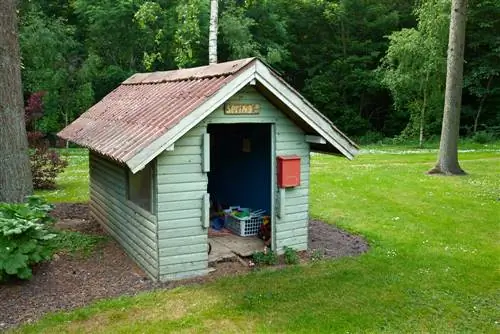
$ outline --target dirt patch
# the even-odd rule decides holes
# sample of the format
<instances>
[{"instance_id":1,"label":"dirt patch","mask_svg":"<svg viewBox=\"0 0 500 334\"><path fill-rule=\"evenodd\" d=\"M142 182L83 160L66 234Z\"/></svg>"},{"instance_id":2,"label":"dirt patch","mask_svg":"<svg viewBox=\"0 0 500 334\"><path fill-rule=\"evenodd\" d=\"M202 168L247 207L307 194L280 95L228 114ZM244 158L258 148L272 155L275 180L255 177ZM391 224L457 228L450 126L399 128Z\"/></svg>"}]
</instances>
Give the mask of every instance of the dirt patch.
<instances>
[{"instance_id":1,"label":"dirt patch","mask_svg":"<svg viewBox=\"0 0 500 334\"><path fill-rule=\"evenodd\" d=\"M183 285L200 284L212 281L224 276L243 274L251 270L246 264L246 260L217 263L209 275L202 277L160 284L151 281L135 264L115 241L110 238L95 249L91 255L86 257L67 254L57 254L52 261L34 267L34 275L31 281L12 281L0 284L0 330L18 325L35 321L48 312L72 309L86 305L96 300L124 295L133 295L140 292L160 288L171 288ZM309 227L309 252L301 255L303 259L318 251L323 257L351 256L367 251L368 244L360 237L351 235L330 225L317 221L311 221ZM56 227L94 235L105 235L103 229L94 221L90 219L89 210L87 204L58 204L52 213L58 220Z\"/></svg>"},{"instance_id":2,"label":"dirt patch","mask_svg":"<svg viewBox=\"0 0 500 334\"><path fill-rule=\"evenodd\" d=\"M319 252L323 257L330 258L334 258L358 255L367 251L369 247L366 241L362 238L360 236L352 235L336 227L317 220L313 220L309 222L309 239L308 244L309 252L312 253L315 251Z\"/></svg>"}]
</instances>

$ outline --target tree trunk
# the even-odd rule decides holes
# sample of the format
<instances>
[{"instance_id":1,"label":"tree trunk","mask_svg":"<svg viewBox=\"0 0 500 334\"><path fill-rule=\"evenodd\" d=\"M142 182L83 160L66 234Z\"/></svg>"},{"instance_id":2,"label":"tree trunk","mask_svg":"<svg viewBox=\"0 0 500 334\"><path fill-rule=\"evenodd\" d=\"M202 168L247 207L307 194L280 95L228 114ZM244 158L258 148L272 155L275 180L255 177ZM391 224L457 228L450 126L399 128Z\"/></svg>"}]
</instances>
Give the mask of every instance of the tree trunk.
<instances>
[{"instance_id":1,"label":"tree trunk","mask_svg":"<svg viewBox=\"0 0 500 334\"><path fill-rule=\"evenodd\" d=\"M216 64L218 60L217 59L217 45L218 23L218 0L211 0L210 15L209 41L209 64Z\"/></svg>"},{"instance_id":2,"label":"tree trunk","mask_svg":"<svg viewBox=\"0 0 500 334\"><path fill-rule=\"evenodd\" d=\"M457 175L466 174L461 168L458 161L458 147L460 114L462 93L463 79L463 69L467 0L452 0L452 6L449 33L445 100L442 129L438 159L435 167L428 172L432 174Z\"/></svg>"},{"instance_id":3,"label":"tree trunk","mask_svg":"<svg viewBox=\"0 0 500 334\"><path fill-rule=\"evenodd\" d=\"M480 115L481 114L484 103L488 95L489 90L493 79L493 75L491 75L488 81L485 94L482 97L480 101L479 107L474 119L473 133L475 133L477 132L477 128Z\"/></svg>"},{"instance_id":4,"label":"tree trunk","mask_svg":"<svg viewBox=\"0 0 500 334\"><path fill-rule=\"evenodd\" d=\"M0 4L0 128L0 202L22 202L25 196L31 194L33 189L24 117L20 65L20 53L18 41L18 35L16 5L18 1L12 0L2 0Z\"/></svg>"},{"instance_id":5,"label":"tree trunk","mask_svg":"<svg viewBox=\"0 0 500 334\"><path fill-rule=\"evenodd\" d=\"M420 118L420 122L419 147L423 149L424 131L425 117L425 113L427 105L427 86L429 78L429 72L427 72L425 81L423 85L423 104L421 110Z\"/></svg>"}]
</instances>

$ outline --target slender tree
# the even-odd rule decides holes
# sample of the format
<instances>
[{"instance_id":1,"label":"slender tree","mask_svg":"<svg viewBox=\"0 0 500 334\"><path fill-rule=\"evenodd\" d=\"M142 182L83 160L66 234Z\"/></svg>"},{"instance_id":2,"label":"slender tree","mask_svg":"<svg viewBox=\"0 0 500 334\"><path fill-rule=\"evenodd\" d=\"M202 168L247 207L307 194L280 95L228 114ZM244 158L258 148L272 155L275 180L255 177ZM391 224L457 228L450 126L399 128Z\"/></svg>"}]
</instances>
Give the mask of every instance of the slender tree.
<instances>
[{"instance_id":1,"label":"slender tree","mask_svg":"<svg viewBox=\"0 0 500 334\"><path fill-rule=\"evenodd\" d=\"M33 189L30 166L23 108L22 89L20 67L20 53L18 39L17 15L16 8L17 0L1 0L0 5L0 202L21 202L25 196L31 194Z\"/></svg>"},{"instance_id":2,"label":"slender tree","mask_svg":"<svg viewBox=\"0 0 500 334\"><path fill-rule=\"evenodd\" d=\"M458 147L460 116L463 81L463 69L466 20L467 0L453 0L452 3L449 33L445 101L439 152L436 166L429 171L430 174L459 175L466 173L461 169L458 160Z\"/></svg>"},{"instance_id":3,"label":"slender tree","mask_svg":"<svg viewBox=\"0 0 500 334\"><path fill-rule=\"evenodd\" d=\"M218 0L211 0L210 13L210 17L209 40L209 64L213 64L217 63L217 44L218 22Z\"/></svg>"}]
</instances>

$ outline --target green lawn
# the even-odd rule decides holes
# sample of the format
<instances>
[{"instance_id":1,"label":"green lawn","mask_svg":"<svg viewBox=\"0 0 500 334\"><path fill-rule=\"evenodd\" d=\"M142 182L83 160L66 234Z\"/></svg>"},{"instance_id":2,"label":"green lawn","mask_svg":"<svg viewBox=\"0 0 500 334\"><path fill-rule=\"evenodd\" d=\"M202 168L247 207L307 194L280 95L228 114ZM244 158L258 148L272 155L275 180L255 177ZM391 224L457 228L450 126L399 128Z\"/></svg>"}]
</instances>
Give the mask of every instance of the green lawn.
<instances>
[{"instance_id":1,"label":"green lawn","mask_svg":"<svg viewBox=\"0 0 500 334\"><path fill-rule=\"evenodd\" d=\"M84 332L130 333L199 332L322 332L326 333L465 332L498 333L500 329L499 217L500 213L500 151L465 152L460 155L462 166L470 175L462 177L427 176L423 173L434 164L436 153L415 153L407 154L395 150L384 154L362 154L351 162L330 156L316 155L311 160L311 215L367 237L372 249L365 255L292 267L278 271L265 270L242 276L221 279L214 283L155 292L105 301L72 312L49 315L38 323L20 328L18 332L35 333ZM65 182L64 191L72 198L85 199L72 193L72 185L83 187L83 181ZM60 201L56 193L52 199Z\"/></svg>"},{"instance_id":2,"label":"green lawn","mask_svg":"<svg viewBox=\"0 0 500 334\"><path fill-rule=\"evenodd\" d=\"M87 202L89 197L88 178L88 170L89 166L88 161L88 151L85 149L61 149L57 151L63 158L69 161L69 166L57 178L57 189L53 190L36 191L36 195L42 196L51 202Z\"/></svg>"}]
</instances>

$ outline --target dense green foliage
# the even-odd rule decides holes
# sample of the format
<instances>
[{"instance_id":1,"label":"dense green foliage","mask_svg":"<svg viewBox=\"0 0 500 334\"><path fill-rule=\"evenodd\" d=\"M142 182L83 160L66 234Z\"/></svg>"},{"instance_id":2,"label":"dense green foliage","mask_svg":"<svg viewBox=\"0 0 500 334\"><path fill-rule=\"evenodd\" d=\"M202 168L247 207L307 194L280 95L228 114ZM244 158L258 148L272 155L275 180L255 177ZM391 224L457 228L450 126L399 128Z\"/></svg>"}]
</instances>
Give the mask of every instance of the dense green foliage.
<instances>
[{"instance_id":1,"label":"dense green foliage","mask_svg":"<svg viewBox=\"0 0 500 334\"><path fill-rule=\"evenodd\" d=\"M439 135L442 111L449 12L449 0L399 1L337 0L333 1L315 0L219 0L219 61L258 55L282 73L286 80L300 91L348 135L370 141L403 134L403 138L413 138L423 127L425 138ZM112 90L133 72L172 69L206 64L208 59L209 0L168 1L130 0L22 0L20 10L24 91L27 99L31 94L43 91L44 115L36 124L37 129L45 133L54 133ZM470 0L468 21L461 135L470 135L477 131L498 132L500 93L500 4L498 0Z\"/></svg>"},{"instance_id":2,"label":"dense green foliage","mask_svg":"<svg viewBox=\"0 0 500 334\"><path fill-rule=\"evenodd\" d=\"M500 147L497 143L461 153L461 164L469 172L468 176L451 178L428 176L423 172L435 163L435 151L418 150L408 147L372 147L374 153L361 155L354 161L323 155L312 155L311 160L311 181L310 213L314 217L361 235L369 240L370 250L361 256L330 260L319 260L308 265L290 266L281 270L259 270L247 275L225 277L211 283L150 292L136 296L105 300L84 308L48 316L39 322L21 327L14 333L133 333L137 332L156 333L172 332L303 333L498 333L499 296L498 285L500 274L497 269L499 251L498 234Z\"/></svg>"},{"instance_id":3,"label":"dense green foliage","mask_svg":"<svg viewBox=\"0 0 500 334\"><path fill-rule=\"evenodd\" d=\"M16 276L22 279L29 279L32 275L31 265L50 259L54 248L52 242L56 235L51 233L49 224L52 220L48 213L53 207L39 197L29 197L27 203L19 204L0 203L0 280L6 279L10 276Z\"/></svg>"}]
</instances>

